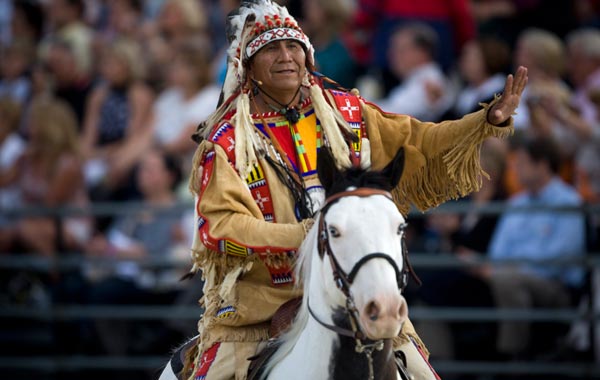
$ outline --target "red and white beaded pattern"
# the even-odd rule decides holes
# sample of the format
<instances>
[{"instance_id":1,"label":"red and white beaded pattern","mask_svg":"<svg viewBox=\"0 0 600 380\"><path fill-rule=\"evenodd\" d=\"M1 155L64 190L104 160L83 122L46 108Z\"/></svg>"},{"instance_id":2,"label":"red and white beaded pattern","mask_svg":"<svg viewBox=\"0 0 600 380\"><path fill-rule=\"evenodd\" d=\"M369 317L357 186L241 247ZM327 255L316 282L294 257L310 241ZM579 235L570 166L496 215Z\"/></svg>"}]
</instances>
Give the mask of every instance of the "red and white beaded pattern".
<instances>
[{"instance_id":1,"label":"red and white beaded pattern","mask_svg":"<svg viewBox=\"0 0 600 380\"><path fill-rule=\"evenodd\" d=\"M290 39L299 41L306 47L308 43L308 39L304 33L300 31L294 29L286 28L277 28L266 31L258 36L247 45L246 50L246 55L248 58L252 57L255 53L267 44L274 41Z\"/></svg>"}]
</instances>

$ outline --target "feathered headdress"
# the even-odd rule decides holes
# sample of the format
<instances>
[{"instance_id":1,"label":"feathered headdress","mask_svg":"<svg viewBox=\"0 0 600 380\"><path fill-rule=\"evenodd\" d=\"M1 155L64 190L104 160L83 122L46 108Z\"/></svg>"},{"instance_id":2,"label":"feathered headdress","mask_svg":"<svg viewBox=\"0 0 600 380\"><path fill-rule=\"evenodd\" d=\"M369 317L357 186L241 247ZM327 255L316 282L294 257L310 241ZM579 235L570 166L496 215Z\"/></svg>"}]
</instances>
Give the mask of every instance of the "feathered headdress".
<instances>
[{"instance_id":1,"label":"feathered headdress","mask_svg":"<svg viewBox=\"0 0 600 380\"><path fill-rule=\"evenodd\" d=\"M208 136L215 125L221 121L223 116L235 110L232 122L235 128L235 148L236 168L241 176L245 178L257 161L256 152L265 152L266 150L254 127L250 112L250 89L247 69L252 56L270 42L290 39L298 41L305 49L307 60L307 70L302 84L310 89L310 95L316 115L319 119L327 142L331 148L339 167L350 167L349 149L341 130L350 131L349 126L337 109L331 106L326 100L321 86L311 73L314 69L314 50L308 38L285 7L279 5L270 0L255 0L253 1L243 1L240 7L228 16L226 32L229 43L227 71L222 91L222 101L217 109L199 128L198 132L204 139Z\"/></svg>"}]
</instances>

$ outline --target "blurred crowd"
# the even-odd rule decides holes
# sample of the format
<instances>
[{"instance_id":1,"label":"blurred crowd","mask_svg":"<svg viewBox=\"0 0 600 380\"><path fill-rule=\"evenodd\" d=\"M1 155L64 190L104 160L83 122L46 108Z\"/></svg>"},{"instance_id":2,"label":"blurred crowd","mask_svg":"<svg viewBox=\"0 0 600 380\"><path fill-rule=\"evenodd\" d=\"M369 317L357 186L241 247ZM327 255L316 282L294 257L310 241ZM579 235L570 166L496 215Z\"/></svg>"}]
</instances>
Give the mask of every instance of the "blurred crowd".
<instances>
[{"instance_id":1,"label":"blurred crowd","mask_svg":"<svg viewBox=\"0 0 600 380\"><path fill-rule=\"evenodd\" d=\"M194 226L193 211L176 207L189 199L187 180L196 144L189 136L217 105L226 67L225 16L240 4L233 0L0 0L0 209L15 211L23 208L84 207L101 202L139 202L146 211L108 217L77 213L62 218L40 215L0 216L0 252L4 255L34 254L52 258L67 252L118 260L112 267L85 267L78 273L50 273L32 280L28 274L2 270L3 303L170 304L180 302L195 303L201 288L180 282L181 272L148 269L138 265L140 257L186 258ZM538 266L536 260L579 257L598 248L599 215L560 211L510 211L512 206L563 207L600 204L600 0L421 0L417 2L390 0L283 0L313 43L318 70L344 88L358 88L362 96L387 111L433 121L459 118L502 93L505 76L521 64L529 69L529 82L514 120L516 133L506 140L489 139L481 149L482 165L490 177L483 179L481 191L457 202L468 202L468 213L433 213L411 221L409 248L414 252L450 254L467 261L477 257L530 260L529 264L504 267L473 266L464 270L423 271L424 286L408 294L413 302L439 306L570 307L581 300L589 280L582 268ZM495 354L517 357L531 353L530 327L523 323L480 324L475 328L457 323L451 326L447 346L431 350L441 357L474 357L487 354L476 345L489 338ZM131 326L96 320L91 328L100 341L103 353L128 354L141 344L124 343ZM503 215L480 214L477 210L492 202L506 202L508 209ZM193 326L172 327L184 335L193 333ZM31 290L39 281L42 295Z\"/></svg>"}]
</instances>

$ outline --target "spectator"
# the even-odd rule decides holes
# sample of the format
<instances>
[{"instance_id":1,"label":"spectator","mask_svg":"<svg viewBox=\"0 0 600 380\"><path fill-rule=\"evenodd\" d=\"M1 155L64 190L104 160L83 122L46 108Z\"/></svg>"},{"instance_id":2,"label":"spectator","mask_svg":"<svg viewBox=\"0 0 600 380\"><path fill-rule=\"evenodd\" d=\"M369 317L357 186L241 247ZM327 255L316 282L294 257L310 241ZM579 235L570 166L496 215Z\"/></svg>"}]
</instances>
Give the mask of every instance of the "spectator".
<instances>
[{"instance_id":1,"label":"spectator","mask_svg":"<svg viewBox=\"0 0 600 380\"><path fill-rule=\"evenodd\" d=\"M495 266L488 273L489 279L497 305L501 308L523 308L527 309L536 307L555 308L568 307L572 301L570 290L579 288L583 283L583 269L566 266L549 266L534 263L541 260L574 258L582 255L585 248L585 225L583 215L577 212L564 212L545 210L509 210L501 218L492 238L489 253L491 260L498 262L508 259L529 260L534 262L504 266ZM577 206L581 204L581 200L575 189L563 182L557 175L560 157L556 145L549 138L527 139L517 150L517 174L525 189L511 199L509 204L511 208L534 206L544 207ZM530 325L526 322L507 322L500 322L498 351L511 356L524 354L530 342Z\"/></svg>"},{"instance_id":2,"label":"spectator","mask_svg":"<svg viewBox=\"0 0 600 380\"><path fill-rule=\"evenodd\" d=\"M514 58L515 64L526 65L531 70L532 74L529 78L529 82L521 100L524 106L515 117L515 128L524 130L526 134L530 136L550 138L562 142L558 147L560 155L560 167L559 174L566 182L573 183L573 161L577 148L583 142L582 137L585 133L580 132L580 124L565 123L565 119L561 115L563 110L568 111L571 103L572 91L563 79L566 57L564 44L558 36L548 31L533 28L529 28L519 35ZM510 164L507 176L511 177L511 181L515 183L516 177L514 165Z\"/></svg>"},{"instance_id":3,"label":"spectator","mask_svg":"<svg viewBox=\"0 0 600 380\"><path fill-rule=\"evenodd\" d=\"M111 225L107 233L95 236L86 249L89 256L117 259L109 272L104 272L99 268L88 268L87 277L91 282L88 300L94 304L146 304L171 303L178 292L180 273L169 270L159 270L145 269L137 263L144 258L167 258L171 256L176 244L184 239L181 227L181 215L176 206L177 199L174 190L182 178L178 162L172 156L153 150L143 155L136 177L136 182L143 196L144 207L157 210L147 210L120 218ZM100 338L106 351L114 355L127 353L132 347L127 345L131 325L123 322L111 320L102 320L97 323Z\"/></svg>"},{"instance_id":4,"label":"spectator","mask_svg":"<svg viewBox=\"0 0 600 380\"><path fill-rule=\"evenodd\" d=\"M138 60L141 53L139 45L130 40L119 40L106 49L102 59L102 81L92 91L86 112L82 140L82 147L87 154L86 180L91 189L99 190L93 192L95 198L116 200L122 197L126 199L134 196L130 190L131 184L128 180L128 176L140 157L143 147L139 138L147 133L151 118L151 107L154 95L151 89L142 81L144 74L144 64Z\"/></svg>"},{"instance_id":5,"label":"spectator","mask_svg":"<svg viewBox=\"0 0 600 380\"><path fill-rule=\"evenodd\" d=\"M570 90L562 78L565 65L565 46L559 37L552 33L541 29L530 28L519 34L513 59L515 65L527 65L531 73L527 87L523 95L522 102L527 107L521 107L520 111L515 117L515 128L520 129L534 129L536 124L532 120L533 115L539 108L539 99L545 94L551 94L562 102L569 102ZM536 125L540 128L548 128L548 125Z\"/></svg>"},{"instance_id":6,"label":"spectator","mask_svg":"<svg viewBox=\"0 0 600 380\"><path fill-rule=\"evenodd\" d=\"M92 78L77 64L77 60L73 48L66 40L57 39L48 43L48 53L44 62L47 73L39 72L48 76L41 78L52 86L46 90L40 91L48 91L54 94L54 96L67 102L75 113L78 121L78 126L81 132L85 116L86 106L92 87Z\"/></svg>"},{"instance_id":7,"label":"spectator","mask_svg":"<svg viewBox=\"0 0 600 380\"><path fill-rule=\"evenodd\" d=\"M144 20L143 11L143 5L141 0L110 0L108 3L108 27L104 37L104 43L109 43L114 40L120 38L128 38L142 43L141 39L142 35L140 30L143 25Z\"/></svg>"},{"instance_id":8,"label":"spectator","mask_svg":"<svg viewBox=\"0 0 600 380\"><path fill-rule=\"evenodd\" d=\"M13 99L6 97L0 97L0 176L14 166L23 154L26 148L26 143L17 132L20 123L21 107ZM18 207L20 203L18 187L14 184L13 186L4 186L0 187L0 208L3 210L9 210ZM0 219L0 250L9 250L11 237L7 230L10 225L10 220L2 216Z\"/></svg>"},{"instance_id":9,"label":"spectator","mask_svg":"<svg viewBox=\"0 0 600 380\"><path fill-rule=\"evenodd\" d=\"M573 99L573 106L579 111L586 122L595 127L595 135L600 137L600 115L598 112L598 107L591 101L594 91L600 93L600 31L596 29L588 28L575 30L568 35L566 39L567 43L567 68L569 79L574 87L575 93Z\"/></svg>"},{"instance_id":10,"label":"spectator","mask_svg":"<svg viewBox=\"0 0 600 380\"><path fill-rule=\"evenodd\" d=\"M28 147L22 158L15 163L0 179L0 184L4 185L13 183L18 184L22 201L24 206L35 207L85 206L87 198L83 181L82 159L78 142L75 116L65 103L55 99L42 97L34 100L31 105L29 122L30 138ZM41 216L34 216L21 219L12 227L12 237L14 242L28 251L48 256L54 255L58 249L79 249L89 238L91 223L87 217L66 217L59 225L53 217Z\"/></svg>"},{"instance_id":11,"label":"spectator","mask_svg":"<svg viewBox=\"0 0 600 380\"><path fill-rule=\"evenodd\" d=\"M459 68L460 74L466 85L459 91L453 106L443 118L457 118L478 108L480 103L490 103L496 94L500 94L503 89L505 75L510 65L510 50L507 44L501 40L494 37L479 37L466 43L459 58Z\"/></svg>"},{"instance_id":12,"label":"spectator","mask_svg":"<svg viewBox=\"0 0 600 380\"><path fill-rule=\"evenodd\" d=\"M94 57L92 53L92 43L94 34L94 30L87 26L84 21L85 3L83 0L50 0L48 4L48 13L50 25L50 32L42 42L39 49L43 58L48 52L49 43L57 38L67 42L71 48L77 64L77 68L88 76L93 70Z\"/></svg>"},{"instance_id":13,"label":"spectator","mask_svg":"<svg viewBox=\"0 0 600 380\"><path fill-rule=\"evenodd\" d=\"M31 82L29 77L29 73L34 55L32 46L26 41L15 41L7 47L1 49L0 53L0 96L8 96L23 106L27 103L31 94Z\"/></svg>"},{"instance_id":14,"label":"spectator","mask_svg":"<svg viewBox=\"0 0 600 380\"><path fill-rule=\"evenodd\" d=\"M173 59L177 45L196 38L207 38L210 42L212 36L207 34L207 15L204 9L197 0L167 0L163 2L156 20L145 23L143 33L148 56L150 76L149 81L158 92L164 88L166 80L164 69Z\"/></svg>"},{"instance_id":15,"label":"spectator","mask_svg":"<svg viewBox=\"0 0 600 380\"><path fill-rule=\"evenodd\" d=\"M469 6L469 0L423 0L416 2L410 2L390 0L359 0L354 23L354 32L358 50L355 50L362 63L384 69L388 67L386 52L391 44L391 37L395 29L404 23L418 21L424 22L434 29L440 41L439 62L445 70L451 67L456 53L460 51L464 43L475 37L475 24Z\"/></svg>"},{"instance_id":16,"label":"spectator","mask_svg":"<svg viewBox=\"0 0 600 380\"><path fill-rule=\"evenodd\" d=\"M175 44L186 41L191 37L204 33L207 23L206 15L198 2L193 0L166 0L163 4L158 19L158 25L160 32L170 44Z\"/></svg>"},{"instance_id":17,"label":"spectator","mask_svg":"<svg viewBox=\"0 0 600 380\"><path fill-rule=\"evenodd\" d=\"M400 85L392 89L388 96L378 102L382 110L386 112L404 114L426 121L437 121L448 108L449 90L448 82L441 68L434 60L439 41L434 30L425 24L419 23L414 23L402 26L392 34L390 41L389 56L391 70L401 81ZM428 88L437 87L442 93L432 99Z\"/></svg>"},{"instance_id":18,"label":"spectator","mask_svg":"<svg viewBox=\"0 0 600 380\"><path fill-rule=\"evenodd\" d=\"M347 48L343 39L343 34L355 10L355 6L352 1L344 0L332 0L327 2L316 0L307 0L302 3L304 18L303 28L313 43L315 50L315 59L318 71L328 77L333 78L344 87L353 88L358 72L358 68Z\"/></svg>"},{"instance_id":19,"label":"spectator","mask_svg":"<svg viewBox=\"0 0 600 380\"><path fill-rule=\"evenodd\" d=\"M220 93L220 88L214 84L210 70L210 47L207 41L197 40L178 46L174 59L168 67L169 86L161 93L154 104L153 139L156 145L167 153L177 155L182 162L191 163L196 146L191 137L198 125L208 117L216 108ZM186 172L190 168L186 166Z\"/></svg>"}]
</instances>

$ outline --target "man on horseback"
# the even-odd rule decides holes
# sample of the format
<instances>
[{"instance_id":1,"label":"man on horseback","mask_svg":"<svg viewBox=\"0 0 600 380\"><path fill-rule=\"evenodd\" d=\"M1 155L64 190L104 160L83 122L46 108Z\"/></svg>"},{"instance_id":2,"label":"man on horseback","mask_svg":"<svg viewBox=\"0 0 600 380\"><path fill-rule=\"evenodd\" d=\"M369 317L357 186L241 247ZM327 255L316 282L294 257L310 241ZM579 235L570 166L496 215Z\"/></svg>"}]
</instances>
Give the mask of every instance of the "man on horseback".
<instances>
[{"instance_id":1,"label":"man on horseback","mask_svg":"<svg viewBox=\"0 0 600 380\"><path fill-rule=\"evenodd\" d=\"M220 106L199 129L196 135L201 142L195 155L190 187L196 197L197 231L192 250L194 270L201 270L205 281L202 305L206 309L198 324L199 336L188 353L186 365L179 377L193 379L246 379L249 361L270 337L269 326L275 311L284 303L300 295L301 289L295 286L292 268L297 250L313 223L313 217L325 197L316 172L316 155L321 146L328 146L338 167L358 166L379 170L391 161L399 149L405 149L405 167L403 177L393 193L396 204L405 216L412 204L423 210L478 189L480 184L479 145L488 136L504 137L512 133L512 118L527 80L525 67L508 77L504 94L481 110L456 121L448 121L437 124L424 123L405 115L387 114L355 93L323 88L323 77L314 72L313 47L287 9L267 0L244 3L228 20L230 40L228 69ZM398 341L410 347L406 365L416 380L436 378L424 357L427 351L410 323L405 323Z\"/></svg>"}]
</instances>

